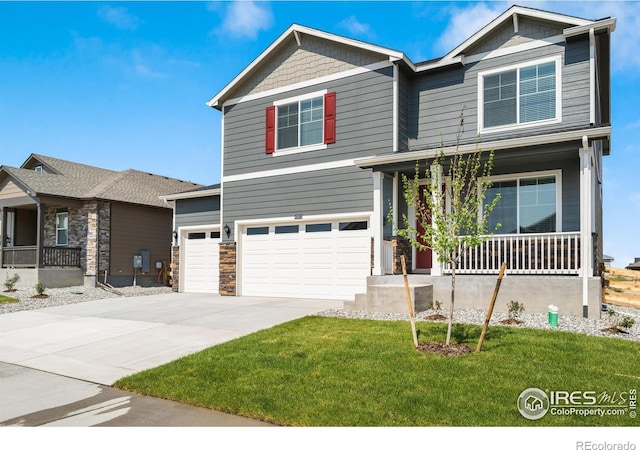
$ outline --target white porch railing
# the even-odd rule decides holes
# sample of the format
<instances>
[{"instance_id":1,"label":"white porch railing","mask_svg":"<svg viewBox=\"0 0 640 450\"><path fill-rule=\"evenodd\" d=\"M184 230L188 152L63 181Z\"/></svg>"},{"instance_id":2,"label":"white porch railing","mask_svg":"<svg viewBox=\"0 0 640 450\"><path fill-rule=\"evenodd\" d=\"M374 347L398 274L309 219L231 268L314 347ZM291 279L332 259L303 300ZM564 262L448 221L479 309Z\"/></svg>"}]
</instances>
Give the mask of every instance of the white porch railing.
<instances>
[{"instance_id":1,"label":"white porch railing","mask_svg":"<svg viewBox=\"0 0 640 450\"><path fill-rule=\"evenodd\" d=\"M382 242L383 245L382 250L382 264L383 274L385 275L389 274L393 274L393 267L394 247L392 242L384 240Z\"/></svg>"},{"instance_id":2,"label":"white porch railing","mask_svg":"<svg viewBox=\"0 0 640 450\"><path fill-rule=\"evenodd\" d=\"M471 248L460 247L460 258L456 273L465 274L491 274L498 273L502 262L506 262L508 272L512 274L578 274L580 267L580 232L565 232L561 233L494 235L477 247ZM446 266L444 273L451 273L451 268Z\"/></svg>"}]
</instances>

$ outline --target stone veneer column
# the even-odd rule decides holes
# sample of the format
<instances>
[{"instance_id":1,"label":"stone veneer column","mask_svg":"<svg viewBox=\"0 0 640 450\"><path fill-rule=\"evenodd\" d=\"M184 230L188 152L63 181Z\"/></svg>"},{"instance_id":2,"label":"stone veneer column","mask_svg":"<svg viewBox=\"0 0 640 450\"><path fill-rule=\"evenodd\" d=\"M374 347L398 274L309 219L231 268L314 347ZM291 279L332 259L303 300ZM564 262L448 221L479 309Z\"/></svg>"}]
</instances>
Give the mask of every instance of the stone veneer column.
<instances>
[{"instance_id":1,"label":"stone veneer column","mask_svg":"<svg viewBox=\"0 0 640 450\"><path fill-rule=\"evenodd\" d=\"M177 292L179 291L179 286L180 264L180 247L174 244L171 251L171 275L172 291Z\"/></svg>"},{"instance_id":2,"label":"stone veneer column","mask_svg":"<svg viewBox=\"0 0 640 450\"><path fill-rule=\"evenodd\" d=\"M86 202L83 206L83 216L86 220L87 225L86 240L86 264L84 276L84 285L87 287L95 287L99 268L98 233L98 215L97 204L94 202Z\"/></svg>"},{"instance_id":3,"label":"stone veneer column","mask_svg":"<svg viewBox=\"0 0 640 450\"><path fill-rule=\"evenodd\" d=\"M412 247L409 241L403 238L395 236L390 239L393 245L393 274L402 274L401 254L405 256L406 262L407 273L412 273Z\"/></svg>"},{"instance_id":4,"label":"stone veneer column","mask_svg":"<svg viewBox=\"0 0 640 450\"><path fill-rule=\"evenodd\" d=\"M220 243L219 262L219 295L234 296L236 295L236 277L237 263L236 254L237 246L235 242Z\"/></svg>"}]
</instances>

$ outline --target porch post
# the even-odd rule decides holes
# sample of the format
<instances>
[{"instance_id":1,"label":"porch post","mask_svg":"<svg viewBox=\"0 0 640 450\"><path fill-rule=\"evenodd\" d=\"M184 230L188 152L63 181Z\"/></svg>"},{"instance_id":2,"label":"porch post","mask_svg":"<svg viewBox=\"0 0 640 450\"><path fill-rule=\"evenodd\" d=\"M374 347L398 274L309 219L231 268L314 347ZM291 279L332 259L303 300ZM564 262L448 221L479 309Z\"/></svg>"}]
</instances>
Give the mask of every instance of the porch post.
<instances>
[{"instance_id":1,"label":"porch post","mask_svg":"<svg viewBox=\"0 0 640 450\"><path fill-rule=\"evenodd\" d=\"M592 149L583 139L583 146L580 150L580 212L581 268L580 272L583 279L583 315L588 317L588 305L589 301L588 288L588 284L589 278L593 276L592 214L593 214L592 205Z\"/></svg>"},{"instance_id":2,"label":"porch post","mask_svg":"<svg viewBox=\"0 0 640 450\"><path fill-rule=\"evenodd\" d=\"M432 166L431 167L431 179L432 183L431 190L434 202L438 207L442 208L446 205L439 205L440 198L439 193L442 188L442 165ZM441 276L443 271L442 264L438 260L438 255L436 251L432 249L432 261L431 276ZM437 230L437 224L432 222L432 227Z\"/></svg>"},{"instance_id":3,"label":"porch post","mask_svg":"<svg viewBox=\"0 0 640 450\"><path fill-rule=\"evenodd\" d=\"M36 218L37 223L36 230L36 260L35 262L36 268L40 268L41 264L42 244L43 222L44 216L42 213L42 205L38 199L36 206L37 217Z\"/></svg>"},{"instance_id":4,"label":"porch post","mask_svg":"<svg viewBox=\"0 0 640 450\"><path fill-rule=\"evenodd\" d=\"M0 270L5 262L3 260L4 252L3 253L5 237L6 217L6 208L2 207L0 210Z\"/></svg>"},{"instance_id":5,"label":"porch post","mask_svg":"<svg viewBox=\"0 0 640 450\"><path fill-rule=\"evenodd\" d=\"M382 275L383 273L382 265L383 227L382 228L383 200L382 190L383 184L383 173L379 171L373 171L373 213L371 219L371 231L373 242L373 262L372 275Z\"/></svg>"}]
</instances>

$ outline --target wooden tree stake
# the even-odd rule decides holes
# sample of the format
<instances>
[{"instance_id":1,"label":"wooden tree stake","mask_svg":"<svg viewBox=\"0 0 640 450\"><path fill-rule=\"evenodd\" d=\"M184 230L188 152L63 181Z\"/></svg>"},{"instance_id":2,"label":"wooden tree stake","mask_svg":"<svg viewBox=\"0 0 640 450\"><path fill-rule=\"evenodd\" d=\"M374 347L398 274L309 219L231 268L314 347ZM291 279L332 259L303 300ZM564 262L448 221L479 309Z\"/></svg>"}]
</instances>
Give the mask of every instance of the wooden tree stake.
<instances>
[{"instance_id":1,"label":"wooden tree stake","mask_svg":"<svg viewBox=\"0 0 640 450\"><path fill-rule=\"evenodd\" d=\"M408 305L410 319L412 331L414 346L416 349L418 346L418 342L413 309L412 304L409 286L406 268L405 256L401 254L401 262L404 280L406 294Z\"/></svg>"},{"instance_id":2,"label":"wooden tree stake","mask_svg":"<svg viewBox=\"0 0 640 450\"><path fill-rule=\"evenodd\" d=\"M483 327L479 341L477 347L476 352L480 352L483 344L486 333L492 314L499 290L506 266L506 262L503 262L500 269L493 295L486 318Z\"/></svg>"}]
</instances>

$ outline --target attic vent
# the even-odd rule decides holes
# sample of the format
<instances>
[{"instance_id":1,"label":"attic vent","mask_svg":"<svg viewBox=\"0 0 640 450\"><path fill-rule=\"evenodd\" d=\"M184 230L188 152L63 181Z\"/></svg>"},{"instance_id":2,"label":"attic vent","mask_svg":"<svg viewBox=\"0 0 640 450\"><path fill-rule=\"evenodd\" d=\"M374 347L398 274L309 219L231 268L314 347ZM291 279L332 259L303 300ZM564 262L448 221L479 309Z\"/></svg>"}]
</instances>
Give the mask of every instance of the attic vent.
<instances>
[{"instance_id":1,"label":"attic vent","mask_svg":"<svg viewBox=\"0 0 640 450\"><path fill-rule=\"evenodd\" d=\"M41 173L43 170L43 169L42 165L37 165L39 166L35 166L35 169L34 167L35 172Z\"/></svg>"}]
</instances>

